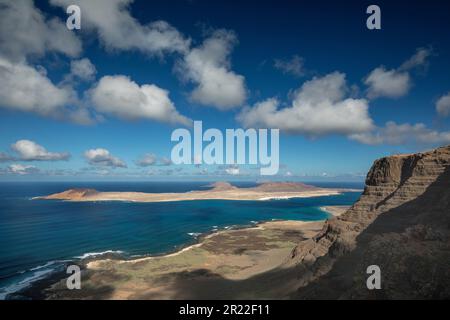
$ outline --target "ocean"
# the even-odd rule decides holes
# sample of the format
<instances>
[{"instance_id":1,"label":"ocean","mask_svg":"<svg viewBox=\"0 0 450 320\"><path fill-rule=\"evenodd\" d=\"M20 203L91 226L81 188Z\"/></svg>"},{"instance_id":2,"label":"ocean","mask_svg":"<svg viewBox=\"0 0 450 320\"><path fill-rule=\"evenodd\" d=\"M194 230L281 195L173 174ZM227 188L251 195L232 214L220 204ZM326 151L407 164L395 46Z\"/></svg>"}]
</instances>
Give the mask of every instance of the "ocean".
<instances>
[{"instance_id":1,"label":"ocean","mask_svg":"<svg viewBox=\"0 0 450 320\"><path fill-rule=\"evenodd\" d=\"M249 226L258 222L274 220L295 220L310 221L326 219L330 216L318 207L330 205L352 205L359 197L361 192L347 192L340 195L301 199L257 201L234 201L208 200L156 203L111 202L80 203L49 200L34 200L30 198L63 191L72 188L91 188L102 191L179 192L207 189L208 182L10 182L0 182L0 299L5 299L7 295L27 287L34 282L61 270L68 262L109 253L115 253L127 258L145 255L156 255L174 251L196 242L197 237L201 234L231 228ZM363 188L361 183L344 183L325 184L314 183L324 187ZM255 183L241 182L232 184L242 187L252 187Z\"/></svg>"}]
</instances>

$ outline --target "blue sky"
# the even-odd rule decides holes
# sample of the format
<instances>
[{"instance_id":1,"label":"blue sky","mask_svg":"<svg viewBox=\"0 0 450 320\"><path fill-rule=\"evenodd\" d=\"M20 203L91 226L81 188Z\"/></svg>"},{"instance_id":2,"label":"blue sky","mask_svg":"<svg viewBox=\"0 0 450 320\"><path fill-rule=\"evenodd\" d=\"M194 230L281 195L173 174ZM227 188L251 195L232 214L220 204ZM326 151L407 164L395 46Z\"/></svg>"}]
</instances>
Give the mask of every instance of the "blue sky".
<instances>
[{"instance_id":1,"label":"blue sky","mask_svg":"<svg viewBox=\"0 0 450 320\"><path fill-rule=\"evenodd\" d=\"M194 120L203 120L203 127L221 129L247 127L280 128L280 173L273 179L290 180L362 180L375 158L401 152L415 152L450 143L450 33L449 5L444 1L380 1L382 30L368 30L366 8L373 2L361 1L243 1L133 1L125 0L103 1L15 1L1 0L0 6L0 180L42 180L261 179L257 170L242 165L238 171L222 166L176 166L167 162L174 144L170 140L171 131ZM76 3L82 8L81 30L69 31L65 25L65 7Z\"/></svg>"}]
</instances>

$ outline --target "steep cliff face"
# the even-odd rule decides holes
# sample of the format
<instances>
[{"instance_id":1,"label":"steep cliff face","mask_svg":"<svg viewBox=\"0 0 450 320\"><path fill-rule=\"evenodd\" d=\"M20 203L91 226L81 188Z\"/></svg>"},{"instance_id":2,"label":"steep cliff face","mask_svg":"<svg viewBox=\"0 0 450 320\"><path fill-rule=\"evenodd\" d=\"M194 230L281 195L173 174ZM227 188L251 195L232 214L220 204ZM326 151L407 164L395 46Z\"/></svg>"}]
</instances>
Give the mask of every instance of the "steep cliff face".
<instances>
[{"instance_id":1,"label":"steep cliff face","mask_svg":"<svg viewBox=\"0 0 450 320\"><path fill-rule=\"evenodd\" d=\"M292 266L296 266L299 271L299 290L294 294L293 298L450 298L450 146L424 153L386 157L376 161L367 176L365 189L359 201L342 216L328 221L321 232L313 239L299 244L286 264ZM366 268L370 265L377 265L381 268L382 290L368 290L366 286L367 273Z\"/></svg>"}]
</instances>

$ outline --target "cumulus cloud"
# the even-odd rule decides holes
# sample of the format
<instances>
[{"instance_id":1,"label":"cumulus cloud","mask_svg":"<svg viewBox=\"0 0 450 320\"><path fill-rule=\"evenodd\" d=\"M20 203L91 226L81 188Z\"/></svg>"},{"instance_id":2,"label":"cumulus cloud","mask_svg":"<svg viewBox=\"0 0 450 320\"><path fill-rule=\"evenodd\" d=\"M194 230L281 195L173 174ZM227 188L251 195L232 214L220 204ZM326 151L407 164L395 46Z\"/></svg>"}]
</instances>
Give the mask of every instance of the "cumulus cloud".
<instances>
[{"instance_id":1,"label":"cumulus cloud","mask_svg":"<svg viewBox=\"0 0 450 320\"><path fill-rule=\"evenodd\" d=\"M71 61L70 68L71 66L71 75L85 81L89 81L94 79L95 77L96 72L97 72L95 67L88 58L83 58L83 59Z\"/></svg>"},{"instance_id":2,"label":"cumulus cloud","mask_svg":"<svg viewBox=\"0 0 450 320\"><path fill-rule=\"evenodd\" d=\"M169 92L153 84L149 85L147 84L140 86L128 77L121 75L109 76L102 77L96 86L90 91L90 97L95 108L99 112L116 116L120 118L132 120L135 119L150 119L175 124L191 125L191 120L179 114L169 96Z\"/></svg>"},{"instance_id":3,"label":"cumulus cloud","mask_svg":"<svg viewBox=\"0 0 450 320\"><path fill-rule=\"evenodd\" d=\"M157 156L154 154L146 154L136 161L136 163L138 166L145 167L155 165L157 161Z\"/></svg>"},{"instance_id":4,"label":"cumulus cloud","mask_svg":"<svg viewBox=\"0 0 450 320\"><path fill-rule=\"evenodd\" d=\"M51 4L61 7L65 10L69 5L74 4L79 5L82 12L82 31L86 29L95 31L98 35L100 41L107 49L124 50L137 50L148 54L152 54L160 55L166 52L186 52L190 45L190 40L185 38L182 34L168 23L164 21L157 21L144 25L140 24L130 13L130 6L134 0L80 0L76 1L70 0L50 0Z\"/></svg>"},{"instance_id":5,"label":"cumulus cloud","mask_svg":"<svg viewBox=\"0 0 450 320\"><path fill-rule=\"evenodd\" d=\"M81 124L91 124L97 121L92 115L93 110L85 106L74 89L72 80L77 79L89 81L94 79L96 72L95 66L87 58L71 61L71 73L59 84L54 84L47 76L45 68L31 66L27 61L27 55L43 55L48 52L59 52L71 57L77 57L81 51L81 43L72 31L67 30L66 25L57 19L47 20L31 1L0 1L0 78L0 107L16 110L36 113L40 115L60 119L64 119ZM165 22L160 21L143 26L130 16L129 7L132 1L124 0L114 0L112 1L80 1L75 3L82 7L83 25L88 29L93 28L98 31L101 41L108 47L126 50L137 49L148 53L157 54L164 52L187 52L190 44L189 40L183 38L179 32ZM95 88L95 107L106 113L125 118L148 118L173 123L190 124L190 120L178 113L168 97L168 92L153 85L138 86L133 82L126 83L119 78L103 78L104 82ZM101 94L117 83L127 85L126 89L109 98ZM65 8L73 1L55 0L53 4ZM127 99L137 104L122 108ZM135 86L131 92L125 91ZM103 105L112 102L110 107ZM120 101L112 101L117 97ZM98 119L103 116L98 113Z\"/></svg>"},{"instance_id":6,"label":"cumulus cloud","mask_svg":"<svg viewBox=\"0 0 450 320\"><path fill-rule=\"evenodd\" d=\"M191 94L191 99L199 104L211 106L224 110L242 105L246 98L245 78L230 70L229 55L237 41L235 34L225 30L217 30L198 47L191 49L191 41L183 36L180 32L165 21L157 21L144 26L131 16L130 11L132 0L118 0L100 1L80 0L75 3L80 6L83 14L82 29L93 30L97 32L100 40L108 49L123 50L137 50L149 54L161 55L165 53L178 53L184 55L175 68L184 80L192 82L196 85ZM65 8L74 2L71 0L51 0L52 4Z\"/></svg>"},{"instance_id":7,"label":"cumulus cloud","mask_svg":"<svg viewBox=\"0 0 450 320\"><path fill-rule=\"evenodd\" d=\"M216 30L210 37L205 40L201 46L191 49L177 64L175 69L182 79L195 83L196 87L191 94L191 99L196 102L202 105L211 106L221 110L228 110L239 106L243 104L246 98L246 90L244 77L233 72L230 68L230 63L229 56L237 40L236 36L233 32L225 30Z\"/></svg>"},{"instance_id":8,"label":"cumulus cloud","mask_svg":"<svg viewBox=\"0 0 450 320\"><path fill-rule=\"evenodd\" d=\"M82 50L81 41L76 37L74 32L69 31L63 22L56 18L48 20L40 10L36 8L32 0L14 1L0 0L0 107L25 112L32 112L43 116L67 120L81 124L89 124L93 123L90 113L82 105L78 99L77 94L70 84L64 81L58 84L53 83L47 76L47 70L41 66L32 66L28 61L28 57L41 57L48 53L60 53L72 58L78 57Z\"/></svg>"},{"instance_id":9,"label":"cumulus cloud","mask_svg":"<svg viewBox=\"0 0 450 320\"><path fill-rule=\"evenodd\" d=\"M439 115L445 117L449 116L450 114L450 92L445 95L439 98L436 104L436 109Z\"/></svg>"},{"instance_id":10,"label":"cumulus cloud","mask_svg":"<svg viewBox=\"0 0 450 320\"><path fill-rule=\"evenodd\" d=\"M350 138L362 143L372 145L384 144L395 145L402 145L406 143L435 144L445 144L450 143L450 132L439 132L428 128L424 123L411 124L407 123L403 124L398 124L392 121L388 121L384 127L378 128L371 132L355 134L351 135Z\"/></svg>"},{"instance_id":11,"label":"cumulus cloud","mask_svg":"<svg viewBox=\"0 0 450 320\"><path fill-rule=\"evenodd\" d=\"M7 169L7 173L22 175L32 174L39 173L40 171L37 167L30 165L15 164L11 164Z\"/></svg>"},{"instance_id":12,"label":"cumulus cloud","mask_svg":"<svg viewBox=\"0 0 450 320\"><path fill-rule=\"evenodd\" d=\"M93 149L87 150L84 154L85 157L89 164L96 166L115 167L113 168L118 167L125 168L127 167L126 163L120 159L114 156L106 149L100 148L96 148L98 149Z\"/></svg>"},{"instance_id":13,"label":"cumulus cloud","mask_svg":"<svg viewBox=\"0 0 450 320\"><path fill-rule=\"evenodd\" d=\"M232 175L239 175L240 173L240 168L237 166L231 166L227 168L226 167L225 171L227 174Z\"/></svg>"},{"instance_id":14,"label":"cumulus cloud","mask_svg":"<svg viewBox=\"0 0 450 320\"><path fill-rule=\"evenodd\" d=\"M92 120L88 111L80 107L76 92L67 83L55 84L48 78L46 69L41 66L31 66L27 61L29 56L40 57L49 52L61 53L70 57L77 57L82 50L81 43L74 33L68 30L63 22L55 18L48 20L39 9L35 7L33 1L28 0L20 1L0 1L0 107L25 112L30 112L49 117L68 120L82 124L90 124Z\"/></svg>"},{"instance_id":15,"label":"cumulus cloud","mask_svg":"<svg viewBox=\"0 0 450 320\"><path fill-rule=\"evenodd\" d=\"M144 155L136 161L136 164L141 167L156 166L156 165L161 166L168 166L172 164L172 161L168 158L164 157L158 158L155 154L149 153Z\"/></svg>"},{"instance_id":16,"label":"cumulus cloud","mask_svg":"<svg viewBox=\"0 0 450 320\"><path fill-rule=\"evenodd\" d=\"M379 97L399 98L407 94L411 86L411 78L408 72L402 72L395 70L387 70L382 66L373 70L367 77L364 82L369 88L367 94L368 98L373 99Z\"/></svg>"},{"instance_id":17,"label":"cumulus cloud","mask_svg":"<svg viewBox=\"0 0 450 320\"><path fill-rule=\"evenodd\" d=\"M97 73L95 67L87 58L71 61L71 71L60 84L55 84L47 76L46 71L43 67L30 65L27 61L27 56L31 55L42 56L49 52L58 52L73 58L79 56L82 49L81 43L74 33L67 30L64 23L57 19L47 20L41 11L36 8L31 0L17 1L0 0L0 44L0 107L29 112L60 119L65 119L82 124L90 124L96 122L94 110L99 118L106 114L128 119L146 118L176 124L190 125L192 121L178 113L170 99L167 91L151 84L140 86L124 76L115 76L105 77L90 91L93 105L88 107L78 99L78 92L74 90L72 80L78 79L91 82ZM185 78L197 84L191 96L194 101L225 109L240 105L245 100L246 92L243 77L229 70L230 66L228 56L236 41L235 34L225 31L217 31L199 47L191 50L191 41L164 20L143 25L131 15L130 11L133 0L88 1L50 0L51 4L66 9L69 4L78 4L82 11L82 30L97 32L100 41L106 48L117 50L137 50L147 54L161 55L167 53L179 53L184 57L179 65L185 67ZM125 87L117 91L117 85Z\"/></svg>"},{"instance_id":18,"label":"cumulus cloud","mask_svg":"<svg viewBox=\"0 0 450 320\"><path fill-rule=\"evenodd\" d=\"M433 54L433 50L430 48L418 48L417 50L416 48L416 53L402 64L399 69L400 71L404 70L406 71L411 70L417 68L427 68L429 63L428 58Z\"/></svg>"},{"instance_id":19,"label":"cumulus cloud","mask_svg":"<svg viewBox=\"0 0 450 320\"><path fill-rule=\"evenodd\" d=\"M274 67L282 72L286 74L290 74L297 77L300 77L305 75L304 64L304 59L298 55L294 55L290 60L287 60L275 59L274 63Z\"/></svg>"},{"instance_id":20,"label":"cumulus cloud","mask_svg":"<svg viewBox=\"0 0 450 320\"><path fill-rule=\"evenodd\" d=\"M91 124L96 121L91 115L91 111L82 105L78 99L77 94L71 86L66 84L55 85L46 75L45 69L32 67L25 63L13 63L0 57L0 107L21 111L31 112L45 116L60 119L65 119L80 124ZM191 120L179 114L169 97L169 92L154 85L146 85L140 86L125 76L104 76L90 91L90 96L94 107L98 112L113 115L120 118L133 119L145 118L175 124L190 125ZM95 75L95 68L86 58L73 63L71 77L75 76L87 80Z\"/></svg>"},{"instance_id":21,"label":"cumulus cloud","mask_svg":"<svg viewBox=\"0 0 450 320\"><path fill-rule=\"evenodd\" d=\"M93 120L88 110L82 107L78 100L77 94L71 86L62 84L55 84L46 76L46 70L42 67L33 67L24 62L11 62L8 60L0 57L0 107L18 111L35 113L47 117L68 120L80 124L92 124Z\"/></svg>"},{"instance_id":22,"label":"cumulus cloud","mask_svg":"<svg viewBox=\"0 0 450 320\"><path fill-rule=\"evenodd\" d=\"M274 98L268 99L255 105L251 108L247 107L237 116L237 120L246 127L260 127L277 128L292 133L314 136L337 133L346 135L348 134L365 132L373 128L373 123L368 112L368 102L364 99L345 98L349 90L346 84L345 73L334 72L323 77L313 79L304 83L301 88L295 92L291 107L280 108L280 102Z\"/></svg>"},{"instance_id":23,"label":"cumulus cloud","mask_svg":"<svg viewBox=\"0 0 450 320\"><path fill-rule=\"evenodd\" d=\"M18 155L20 160L27 161L54 161L67 160L70 158L70 154L66 152L58 153L60 152L51 152L47 151L44 147L32 141L28 140L20 140L10 146Z\"/></svg>"},{"instance_id":24,"label":"cumulus cloud","mask_svg":"<svg viewBox=\"0 0 450 320\"><path fill-rule=\"evenodd\" d=\"M159 163L164 166L168 166L172 164L173 164L171 159L170 159L166 157L163 157L159 159Z\"/></svg>"},{"instance_id":25,"label":"cumulus cloud","mask_svg":"<svg viewBox=\"0 0 450 320\"><path fill-rule=\"evenodd\" d=\"M407 94L412 86L412 81L410 73L411 70L419 68L425 68L428 64L428 57L432 54L432 50L427 48L419 48L414 55L402 64L399 68L388 70L383 66L377 68L370 72L368 76L365 78L364 83L368 86L367 95L368 99L374 99L379 97L398 98Z\"/></svg>"},{"instance_id":26,"label":"cumulus cloud","mask_svg":"<svg viewBox=\"0 0 450 320\"><path fill-rule=\"evenodd\" d=\"M5 0L0 0L0 54L13 62L24 61L27 55L32 55L41 56L48 52L58 52L73 57L78 56L82 49L81 43L74 33L68 30L63 22L56 18L47 20L39 9L35 7L32 0L11 1Z\"/></svg>"},{"instance_id":27,"label":"cumulus cloud","mask_svg":"<svg viewBox=\"0 0 450 320\"><path fill-rule=\"evenodd\" d=\"M12 63L7 60L0 57L0 101L1 106L22 111L30 111L45 115L50 115L55 113L63 106L71 101L73 97L73 92L70 88L64 87L59 87L53 84L47 77L43 69L38 70L24 63Z\"/></svg>"}]
</instances>

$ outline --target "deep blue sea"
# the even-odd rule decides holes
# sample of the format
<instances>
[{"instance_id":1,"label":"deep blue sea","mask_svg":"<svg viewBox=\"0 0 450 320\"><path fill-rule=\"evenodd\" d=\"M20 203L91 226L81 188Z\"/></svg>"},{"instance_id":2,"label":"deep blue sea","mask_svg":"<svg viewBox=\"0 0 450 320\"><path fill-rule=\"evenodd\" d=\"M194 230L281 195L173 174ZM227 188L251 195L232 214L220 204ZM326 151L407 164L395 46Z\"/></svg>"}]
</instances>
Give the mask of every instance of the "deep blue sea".
<instances>
[{"instance_id":1,"label":"deep blue sea","mask_svg":"<svg viewBox=\"0 0 450 320\"><path fill-rule=\"evenodd\" d=\"M92 188L103 191L180 192L207 189L207 182L28 182L16 182L12 183L0 182L0 299L4 299L7 294L21 289L61 268L68 261L99 255L106 252L115 252L127 257L161 254L172 251L195 242L199 234L235 227L247 226L258 222L278 219L311 221L326 219L328 215L317 207L328 205L351 205L359 198L360 192L349 192L342 195L302 199L259 201L222 201L218 200L153 203L112 202L80 203L49 200L31 200L31 198L63 191L72 188ZM364 188L362 183L345 183L323 184L315 183L315 185L327 187ZM232 183L242 187L252 187L254 183Z\"/></svg>"}]
</instances>

